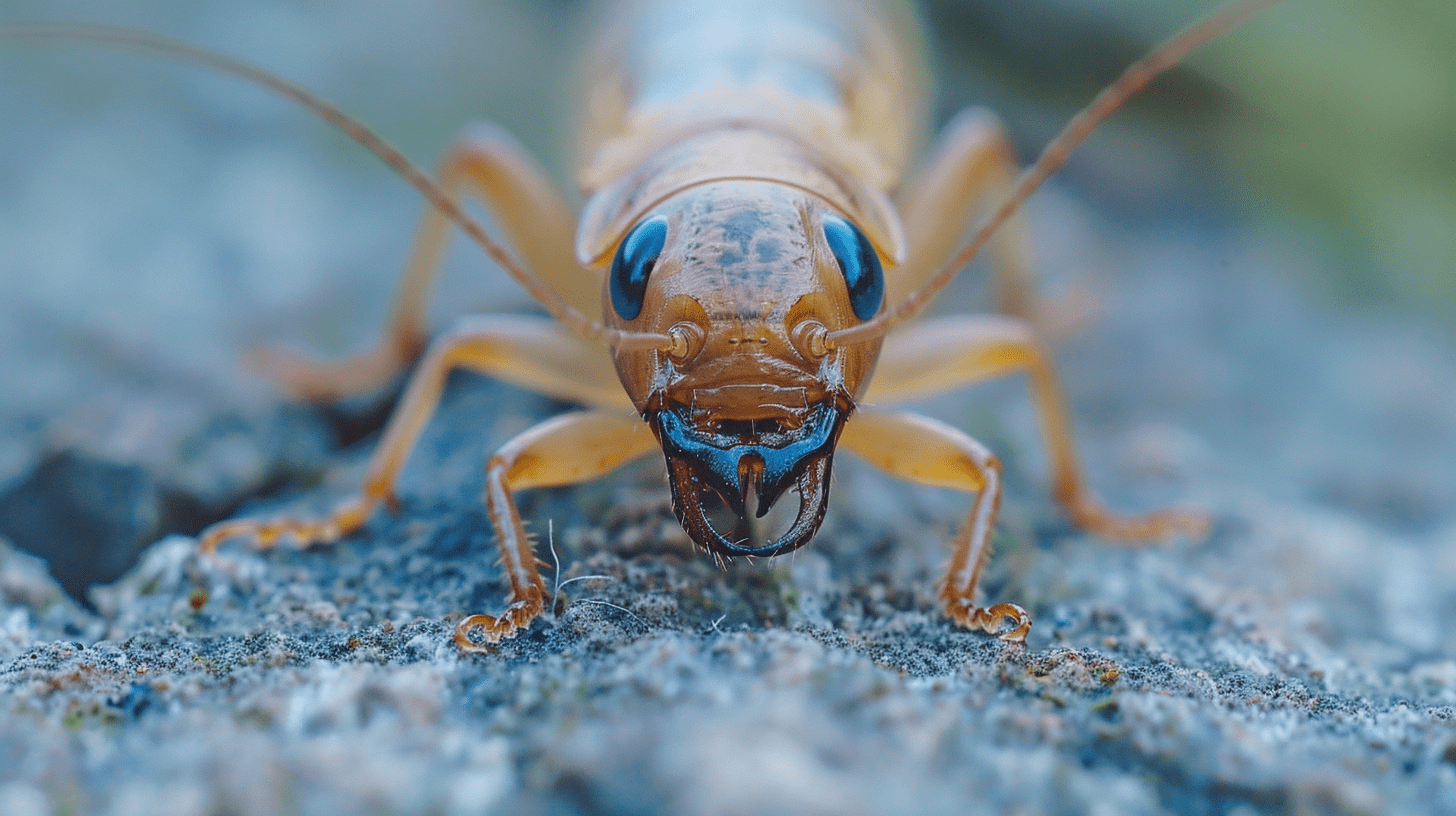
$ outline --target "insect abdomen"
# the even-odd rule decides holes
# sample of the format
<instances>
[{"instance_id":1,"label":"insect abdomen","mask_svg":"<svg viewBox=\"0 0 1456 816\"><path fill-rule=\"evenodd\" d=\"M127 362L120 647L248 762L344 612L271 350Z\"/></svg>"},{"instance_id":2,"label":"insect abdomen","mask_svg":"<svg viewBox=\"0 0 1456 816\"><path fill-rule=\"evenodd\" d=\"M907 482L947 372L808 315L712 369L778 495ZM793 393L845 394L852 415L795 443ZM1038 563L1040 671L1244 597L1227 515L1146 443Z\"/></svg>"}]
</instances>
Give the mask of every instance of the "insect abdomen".
<instances>
[{"instance_id":1,"label":"insect abdomen","mask_svg":"<svg viewBox=\"0 0 1456 816\"><path fill-rule=\"evenodd\" d=\"M751 124L799 138L823 150L829 159L881 190L892 189L921 138L927 90L922 39L912 11L901 2L854 3L843 0L636 0L617 9L587 61L579 169L582 185L589 192L606 185L679 137L730 122Z\"/></svg>"}]
</instances>

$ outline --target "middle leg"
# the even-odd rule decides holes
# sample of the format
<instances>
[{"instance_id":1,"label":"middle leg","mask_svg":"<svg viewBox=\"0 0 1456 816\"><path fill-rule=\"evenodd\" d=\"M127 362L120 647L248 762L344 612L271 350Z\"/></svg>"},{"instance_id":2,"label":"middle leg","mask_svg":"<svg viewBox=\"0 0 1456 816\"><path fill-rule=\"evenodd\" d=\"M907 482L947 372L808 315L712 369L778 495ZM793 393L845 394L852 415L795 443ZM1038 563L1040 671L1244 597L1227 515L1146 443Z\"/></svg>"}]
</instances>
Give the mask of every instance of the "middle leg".
<instances>
[{"instance_id":1,"label":"middle leg","mask_svg":"<svg viewBox=\"0 0 1456 816\"><path fill-rule=\"evenodd\" d=\"M235 537L250 538L265 549L287 535L303 546L334 541L362 526L380 503L392 503L396 478L440 400L449 373L457 368L468 368L553 396L626 413L632 410L605 350L589 345L551 321L527 316L491 315L461 320L456 329L436 340L415 373L372 456L361 492L321 519L282 518L267 520L243 519L224 522L210 528L201 536L201 550L210 551L222 542Z\"/></svg>"},{"instance_id":2,"label":"middle leg","mask_svg":"<svg viewBox=\"0 0 1456 816\"><path fill-rule=\"evenodd\" d=\"M947 317L922 322L887 338L865 400L891 402L935 394L1022 371L1029 376L1042 427L1052 476L1054 495L1076 525L1108 540L1123 542L1157 541L1181 534L1199 539L1208 533L1209 520L1201 513L1171 509L1138 516L1121 516L1107 509L1091 492L1081 475L1067 407L1054 367L1026 322L1006 317L979 315Z\"/></svg>"}]
</instances>

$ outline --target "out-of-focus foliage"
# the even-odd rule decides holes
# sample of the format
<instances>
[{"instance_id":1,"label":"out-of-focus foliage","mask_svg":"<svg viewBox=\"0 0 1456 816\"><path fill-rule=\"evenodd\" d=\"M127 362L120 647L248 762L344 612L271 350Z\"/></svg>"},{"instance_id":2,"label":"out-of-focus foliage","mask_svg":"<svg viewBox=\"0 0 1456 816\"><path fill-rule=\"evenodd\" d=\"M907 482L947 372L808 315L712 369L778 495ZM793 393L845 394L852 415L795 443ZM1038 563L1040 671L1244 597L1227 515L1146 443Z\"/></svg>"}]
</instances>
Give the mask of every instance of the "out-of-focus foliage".
<instances>
[{"instance_id":1,"label":"out-of-focus foliage","mask_svg":"<svg viewBox=\"0 0 1456 816\"><path fill-rule=\"evenodd\" d=\"M1108 127L1122 132L1156 127L1182 149L1183 158L1170 161L1156 137L1142 136L1148 155L1102 156L1121 185L1130 177L1164 191L1186 180L1145 178L1168 172L1231 181L1241 208L1269 230L1317 255L1333 275L1321 283L1347 297L1456 312L1456 5L1446 0L1288 0L1192 58L1189 67L1165 79ZM1066 115L1156 41L1218 4L1197 0L930 0L928 9L947 68L942 90L949 106L982 101L1007 112L1029 153L1040 145ZM1099 145L1087 146L1093 168L1082 173L1095 176Z\"/></svg>"},{"instance_id":2,"label":"out-of-focus foliage","mask_svg":"<svg viewBox=\"0 0 1456 816\"><path fill-rule=\"evenodd\" d=\"M1278 208L1284 225L1299 229L1305 216L1315 217L1337 247L1343 247L1356 291L1412 301L1434 300L1456 310L1456 47L1456 4L1442 0L1293 0L1220 48L1214 49L1197 63L1226 84L1251 111L1230 129L1228 146L1251 186Z\"/></svg>"}]
</instances>

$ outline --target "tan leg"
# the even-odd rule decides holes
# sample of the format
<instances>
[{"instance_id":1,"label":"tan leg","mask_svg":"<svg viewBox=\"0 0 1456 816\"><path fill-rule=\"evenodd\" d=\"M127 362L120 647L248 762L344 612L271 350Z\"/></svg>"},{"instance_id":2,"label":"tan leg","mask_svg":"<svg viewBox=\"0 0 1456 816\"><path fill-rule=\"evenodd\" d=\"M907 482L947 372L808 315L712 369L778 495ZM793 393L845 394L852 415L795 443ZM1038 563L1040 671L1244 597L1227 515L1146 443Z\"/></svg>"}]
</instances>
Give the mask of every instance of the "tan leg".
<instances>
[{"instance_id":1,"label":"tan leg","mask_svg":"<svg viewBox=\"0 0 1456 816\"><path fill-rule=\"evenodd\" d=\"M577 308L590 315L599 310L600 282L575 262L573 246L574 223L560 195L533 159L501 128L483 124L450 149L439 171L440 185L453 198L463 190L476 196L491 209L511 244L521 253L525 262ZM277 381L294 396L319 402L369 391L383 385L419 356L428 340L427 312L431 288L449 239L452 223L435 209L427 208L400 286L393 314L384 336L373 349L348 360L323 364L271 349L255 353L249 364Z\"/></svg>"},{"instance_id":2,"label":"tan leg","mask_svg":"<svg viewBox=\"0 0 1456 816\"><path fill-rule=\"evenodd\" d=\"M1026 321L996 316L958 316L922 322L887 338L865 402L890 402L934 394L1009 374L1025 372L1029 375L1050 461L1054 494L1075 524L1103 538L1121 542L1141 542L1162 540L1178 534L1199 538L1207 534L1209 522L1205 515L1172 509L1128 518L1111 513L1092 495L1081 478L1066 405L1052 362L1042 351Z\"/></svg>"},{"instance_id":3,"label":"tan leg","mask_svg":"<svg viewBox=\"0 0 1456 816\"><path fill-rule=\"evenodd\" d=\"M978 493L966 521L956 536L952 558L940 593L947 615L961 626L996 634L1004 621L1012 627L999 635L1004 640L1023 642L1032 624L1029 615L1019 606L1004 603L985 608L975 605L975 594L985 562L990 553L990 538L1001 494L1001 464L985 447L957 429L921 415L860 409L847 421L838 443L889 473L922 484Z\"/></svg>"},{"instance_id":4,"label":"tan leg","mask_svg":"<svg viewBox=\"0 0 1456 816\"><path fill-rule=\"evenodd\" d=\"M888 277L886 302L897 303L936 272L965 238L974 221L1010 189L1021 166L1000 119L987 109L973 108L962 112L947 125L927 165L902 189L899 204L907 235L907 262ZM1023 216L1018 213L1000 228L990 245L996 278L997 310L1026 319L1032 316L1035 303L1030 235Z\"/></svg>"},{"instance_id":5,"label":"tan leg","mask_svg":"<svg viewBox=\"0 0 1456 816\"><path fill-rule=\"evenodd\" d=\"M491 457L487 466L486 503L511 589L506 611L498 617L480 614L468 616L458 625L453 638L463 651L479 651L524 627L544 609L546 590L537 568L538 561L512 496L517 490L579 483L605 474L632 459L657 449L657 442L647 425L634 415L597 411L565 414L542 423L517 436ZM471 640L475 634L483 643Z\"/></svg>"},{"instance_id":6,"label":"tan leg","mask_svg":"<svg viewBox=\"0 0 1456 816\"><path fill-rule=\"evenodd\" d=\"M631 407L604 352L568 334L549 320L516 316L487 316L462 321L461 327L437 340L414 375L371 460L361 494L346 501L324 519L233 520L213 526L202 535L201 548L208 552L225 540L238 537L252 538L262 547L271 547L281 536L290 536L303 545L333 541L363 525L380 502L392 502L394 481L439 401L447 375L455 368L467 368L563 398L630 412Z\"/></svg>"}]
</instances>

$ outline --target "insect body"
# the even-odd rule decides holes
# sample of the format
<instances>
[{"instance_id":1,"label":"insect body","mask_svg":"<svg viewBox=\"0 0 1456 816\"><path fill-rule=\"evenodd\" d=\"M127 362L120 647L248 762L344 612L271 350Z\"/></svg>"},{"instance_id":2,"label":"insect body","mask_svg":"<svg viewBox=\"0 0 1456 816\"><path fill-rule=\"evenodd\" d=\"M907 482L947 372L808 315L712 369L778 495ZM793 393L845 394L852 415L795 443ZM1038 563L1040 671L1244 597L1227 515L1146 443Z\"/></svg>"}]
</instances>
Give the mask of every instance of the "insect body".
<instances>
[{"instance_id":1,"label":"insect body","mask_svg":"<svg viewBox=\"0 0 1456 816\"><path fill-rule=\"evenodd\" d=\"M947 612L963 626L992 630L1009 620L1007 638L1024 638L1031 619L1019 606L977 606L975 595L1001 490L997 459L966 434L931 419L870 406L1020 371L1030 372L1052 455L1057 494L1077 523L1111 539L1154 539L1197 528L1197 518L1174 512L1126 520L1104 512L1083 489L1053 368L1021 315L945 319L892 337L838 343L836 335L880 316L938 270L975 215L1009 187L1016 166L1001 130L988 113L965 115L948 131L917 181L905 182L924 118L925 72L918 33L905 6L743 0L715 3L641 2L623 8L589 58L577 175L588 197L573 239L567 208L526 155L498 130L477 131L450 152L440 176L446 190L475 194L492 208L526 263L564 300L618 331L646 340L601 350L554 324L517 317L474 317L430 346L374 457L362 495L322 521L233 521L209 532L205 547L239 534L267 542L285 533L306 542L330 540L359 526L383 499L437 400L447 371L463 366L592 407L543 422L510 442L488 462L486 500L512 593L504 615L467 617L456 633L462 648L512 634L542 611L547 594L513 497L520 489L585 481L659 449L665 457L676 515L693 541L717 558L787 553L809 541L825 515L834 452L845 447L895 475L976 493L941 591ZM391 333L378 351L344 366L325 367L274 357L273 370L300 393L322 396L373 387L411 359L424 342L422 305L449 223L435 212L426 218ZM1025 227L1014 221L999 243L1005 300L1026 307ZM799 505L786 531L760 541L753 520L792 492ZM737 522L715 525L710 507L719 502Z\"/></svg>"},{"instance_id":2,"label":"insect body","mask_svg":"<svg viewBox=\"0 0 1456 816\"><path fill-rule=\"evenodd\" d=\"M436 404L451 369L468 368L588 407L543 422L507 443L488 461L485 499L511 589L502 615L473 615L460 623L455 640L465 650L512 635L544 610L546 590L513 496L523 489L579 483L658 450L665 456L676 515L696 545L719 559L782 554L808 543L824 518L834 453L846 448L894 476L975 494L940 591L946 613L960 625L1024 639L1031 618L1015 604L979 606L975 596L1001 491L999 462L987 449L953 426L880 406L1021 371L1029 375L1049 452L1056 496L1075 523L1107 539L1138 541L1200 531L1202 517L1173 511L1126 519L1107 512L1083 487L1056 374L1032 327L1026 227L1011 215L1093 125L1154 74L1265 3L1245 3L1175 39L1105 92L1013 187L1015 160L998 122L986 111L965 113L949 126L917 173L910 173L926 99L924 57L913 17L903 5L812 0L721 0L711 3L646 0L620 8L589 58L577 177L589 197L577 223L536 164L507 135L490 127L473 130L445 157L438 189L365 130L292 86L227 60L172 44L144 43L269 84L342 126L406 174L430 201L390 328L376 350L341 364L317 364L274 353L262 361L283 384L305 397L324 398L376 388L418 357L420 363L371 461L362 492L323 519L238 520L217 525L202 537L205 550L236 536L267 546L286 535L306 544L333 540L361 526L380 503L391 503L394 480ZM485 246L560 321L514 316L474 316L425 346L424 305L452 221ZM915 314L1001 223L995 249L1003 314L944 318L886 333ZM454 203L459 194L475 195L493 211L525 266L489 239ZM766 537L754 521L792 493L799 504L785 530ZM971 244L953 253L973 217L994 211Z\"/></svg>"}]
</instances>

